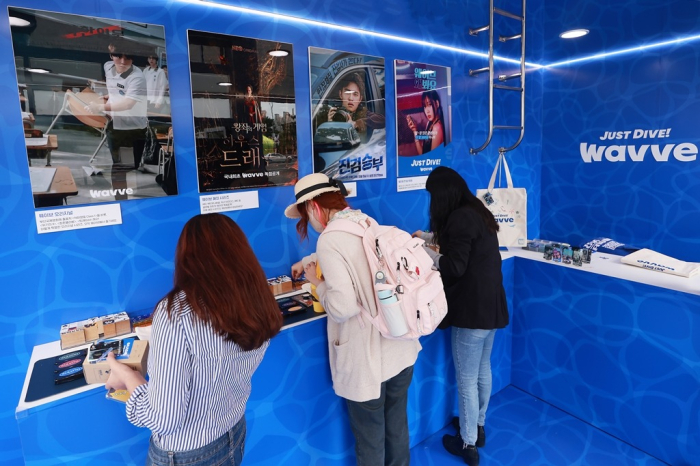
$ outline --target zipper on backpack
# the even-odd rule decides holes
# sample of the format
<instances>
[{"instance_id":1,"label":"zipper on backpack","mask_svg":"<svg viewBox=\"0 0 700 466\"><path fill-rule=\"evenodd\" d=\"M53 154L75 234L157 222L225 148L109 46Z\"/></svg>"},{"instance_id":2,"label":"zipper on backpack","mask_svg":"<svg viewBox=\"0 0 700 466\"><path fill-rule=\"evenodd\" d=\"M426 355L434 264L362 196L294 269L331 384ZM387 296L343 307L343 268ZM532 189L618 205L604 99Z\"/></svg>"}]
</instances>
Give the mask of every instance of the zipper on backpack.
<instances>
[{"instance_id":1,"label":"zipper on backpack","mask_svg":"<svg viewBox=\"0 0 700 466\"><path fill-rule=\"evenodd\" d=\"M430 302L427 304L430 311L431 316L434 317L435 315L434 309L432 303L433 302Z\"/></svg>"},{"instance_id":2,"label":"zipper on backpack","mask_svg":"<svg viewBox=\"0 0 700 466\"><path fill-rule=\"evenodd\" d=\"M422 335L423 331L420 316L420 310L417 310L417 326L419 333L421 333Z\"/></svg>"}]
</instances>

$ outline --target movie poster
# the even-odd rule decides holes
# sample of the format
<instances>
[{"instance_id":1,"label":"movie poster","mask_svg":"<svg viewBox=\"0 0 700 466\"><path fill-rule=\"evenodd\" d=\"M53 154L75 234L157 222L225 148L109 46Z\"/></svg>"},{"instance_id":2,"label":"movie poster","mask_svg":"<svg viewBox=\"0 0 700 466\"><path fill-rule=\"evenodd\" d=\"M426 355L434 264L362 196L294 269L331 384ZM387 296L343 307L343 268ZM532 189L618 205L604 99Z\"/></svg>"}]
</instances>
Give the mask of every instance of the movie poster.
<instances>
[{"instance_id":1,"label":"movie poster","mask_svg":"<svg viewBox=\"0 0 700 466\"><path fill-rule=\"evenodd\" d=\"M24 132L32 191L35 207L87 204L156 197L177 194L177 182L173 149L164 26L9 7L9 13L18 85L18 97L9 101L19 103Z\"/></svg>"},{"instance_id":2,"label":"movie poster","mask_svg":"<svg viewBox=\"0 0 700 466\"><path fill-rule=\"evenodd\" d=\"M228 190L294 185L298 177L296 122L292 44L190 30L188 36L199 189L200 193Z\"/></svg>"},{"instance_id":3,"label":"movie poster","mask_svg":"<svg viewBox=\"0 0 700 466\"><path fill-rule=\"evenodd\" d=\"M451 141L451 81L450 68L395 59L397 108L397 145L398 151L397 174L398 178L409 177L423 177L428 175L434 168L447 162L446 157L447 148Z\"/></svg>"},{"instance_id":4,"label":"movie poster","mask_svg":"<svg viewBox=\"0 0 700 466\"><path fill-rule=\"evenodd\" d=\"M333 178L349 181L380 178L386 178L385 78L385 59L376 57L309 47L311 94L313 157L314 172L322 172Z\"/></svg>"}]
</instances>

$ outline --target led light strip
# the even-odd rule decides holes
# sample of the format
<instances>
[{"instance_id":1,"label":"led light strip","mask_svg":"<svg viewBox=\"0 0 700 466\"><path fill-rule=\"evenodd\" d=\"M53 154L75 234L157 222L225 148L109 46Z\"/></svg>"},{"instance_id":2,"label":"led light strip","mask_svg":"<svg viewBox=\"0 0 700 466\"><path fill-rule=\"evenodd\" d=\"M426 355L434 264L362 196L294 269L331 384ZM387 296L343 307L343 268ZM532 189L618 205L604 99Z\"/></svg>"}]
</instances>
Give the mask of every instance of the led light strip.
<instances>
[{"instance_id":1,"label":"led light strip","mask_svg":"<svg viewBox=\"0 0 700 466\"><path fill-rule=\"evenodd\" d=\"M422 46L444 50L482 58L488 58L488 54L460 48L392 35L345 26L286 15L236 6L224 4L208 0L175 0L181 3L196 5L204 5L236 12L250 14L278 20L293 22L353 33L385 39L414 44ZM494 56L494 60L502 61L517 64L521 61L507 58ZM541 68L541 65L525 62L526 66L533 68Z\"/></svg>"},{"instance_id":2,"label":"led light strip","mask_svg":"<svg viewBox=\"0 0 700 466\"><path fill-rule=\"evenodd\" d=\"M606 53L597 54L576 59L562 61L542 66L544 69L567 65L580 62L605 58L606 57L619 55L646 50L671 45L698 40L700 39L700 35L690 36L691 37L682 38L641 46L634 47Z\"/></svg>"}]
</instances>

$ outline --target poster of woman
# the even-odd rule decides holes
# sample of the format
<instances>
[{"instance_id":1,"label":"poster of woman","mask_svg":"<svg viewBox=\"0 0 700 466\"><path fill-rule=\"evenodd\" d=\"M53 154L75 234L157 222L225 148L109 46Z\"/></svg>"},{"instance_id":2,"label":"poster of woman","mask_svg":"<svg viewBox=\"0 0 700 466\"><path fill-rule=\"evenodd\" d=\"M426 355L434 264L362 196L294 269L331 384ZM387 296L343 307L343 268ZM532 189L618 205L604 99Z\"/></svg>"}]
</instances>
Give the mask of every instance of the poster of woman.
<instances>
[{"instance_id":1,"label":"poster of woman","mask_svg":"<svg viewBox=\"0 0 700 466\"><path fill-rule=\"evenodd\" d=\"M309 55L311 86L312 134L314 158L314 172L322 172L333 178L349 181L380 178L386 178L385 80L385 62L383 58L325 49L309 47Z\"/></svg>"},{"instance_id":2,"label":"poster of woman","mask_svg":"<svg viewBox=\"0 0 700 466\"><path fill-rule=\"evenodd\" d=\"M201 193L228 190L269 187L295 184L298 175L296 120L292 44L190 30L188 36L199 189Z\"/></svg>"},{"instance_id":3,"label":"poster of woman","mask_svg":"<svg viewBox=\"0 0 700 466\"><path fill-rule=\"evenodd\" d=\"M395 60L397 111L397 145L398 151L397 174L398 178L427 176L435 167L446 164L448 147L451 141L451 77L450 68L422 63Z\"/></svg>"}]
</instances>

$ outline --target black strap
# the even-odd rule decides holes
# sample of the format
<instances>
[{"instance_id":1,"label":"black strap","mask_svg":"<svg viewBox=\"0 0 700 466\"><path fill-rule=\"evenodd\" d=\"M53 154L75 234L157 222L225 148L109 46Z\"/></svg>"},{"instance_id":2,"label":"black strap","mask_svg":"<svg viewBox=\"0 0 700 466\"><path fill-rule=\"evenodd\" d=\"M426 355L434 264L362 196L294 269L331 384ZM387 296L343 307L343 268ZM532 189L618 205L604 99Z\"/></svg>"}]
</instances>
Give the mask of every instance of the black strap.
<instances>
[{"instance_id":1,"label":"black strap","mask_svg":"<svg viewBox=\"0 0 700 466\"><path fill-rule=\"evenodd\" d=\"M319 183L306 188L295 194L296 199L298 200L305 195L317 190L330 187L333 188L338 188L343 196L347 196L347 190L341 180L330 179L328 183Z\"/></svg>"}]
</instances>

